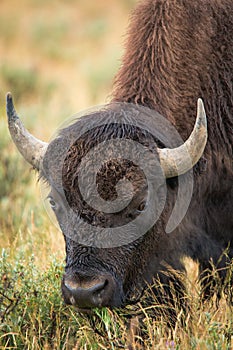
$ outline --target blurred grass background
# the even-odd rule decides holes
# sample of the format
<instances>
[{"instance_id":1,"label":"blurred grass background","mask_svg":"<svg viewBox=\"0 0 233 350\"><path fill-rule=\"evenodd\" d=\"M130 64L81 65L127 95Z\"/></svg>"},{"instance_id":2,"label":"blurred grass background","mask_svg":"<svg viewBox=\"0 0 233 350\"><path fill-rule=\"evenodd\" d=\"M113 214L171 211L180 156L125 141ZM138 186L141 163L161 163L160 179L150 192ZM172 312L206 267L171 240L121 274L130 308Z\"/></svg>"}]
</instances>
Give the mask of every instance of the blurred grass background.
<instances>
[{"instance_id":1,"label":"blurred grass background","mask_svg":"<svg viewBox=\"0 0 233 350\"><path fill-rule=\"evenodd\" d=\"M97 310L93 319L81 317L72 308L64 307L60 292L60 279L63 271L64 253L64 245L62 235L51 222L44 208L36 173L30 167L17 152L10 138L7 128L5 108L5 97L7 90L12 92L17 110L26 126L36 137L48 141L60 124L68 117L91 106L109 101L113 78L120 64L129 14L137 0L99 0L95 2L80 0L1 0L0 5L0 349L114 349L125 348L128 341L127 316L121 311ZM196 282L197 266L188 260L187 266L190 280L190 297L195 315L192 321L188 313L185 327L179 321L173 331L167 329L163 319L156 323L142 308L144 319L144 331L146 338L144 349L233 349L232 310L224 300L217 311L212 304L199 305L199 290ZM144 348L136 341L135 348Z\"/></svg>"}]
</instances>

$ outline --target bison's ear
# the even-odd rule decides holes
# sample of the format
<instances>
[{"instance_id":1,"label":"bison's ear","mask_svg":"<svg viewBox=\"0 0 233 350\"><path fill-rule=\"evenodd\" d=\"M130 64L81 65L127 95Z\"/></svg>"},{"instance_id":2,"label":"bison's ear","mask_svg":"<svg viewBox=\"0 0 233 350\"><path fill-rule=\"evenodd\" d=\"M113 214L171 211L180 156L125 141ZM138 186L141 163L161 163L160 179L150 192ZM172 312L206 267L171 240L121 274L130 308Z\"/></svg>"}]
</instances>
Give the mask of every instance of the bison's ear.
<instances>
[{"instance_id":1,"label":"bison's ear","mask_svg":"<svg viewBox=\"0 0 233 350\"><path fill-rule=\"evenodd\" d=\"M8 127L12 138L17 148L27 162L31 164L35 169L39 170L41 165L42 160L46 151L48 144L39 140L30 134L25 128L23 124L19 118L15 110L11 93L8 93L6 97L6 105L8 120Z\"/></svg>"},{"instance_id":2,"label":"bison's ear","mask_svg":"<svg viewBox=\"0 0 233 350\"><path fill-rule=\"evenodd\" d=\"M182 145L176 148L172 149L165 148L163 149L158 149L161 166L164 172L166 178L174 177L185 173L189 170L198 162L202 155L204 151L206 145L207 139L207 122L206 115L203 102L201 99L198 99L197 112L197 116L195 125L193 130L190 136L186 142Z\"/></svg>"}]
</instances>

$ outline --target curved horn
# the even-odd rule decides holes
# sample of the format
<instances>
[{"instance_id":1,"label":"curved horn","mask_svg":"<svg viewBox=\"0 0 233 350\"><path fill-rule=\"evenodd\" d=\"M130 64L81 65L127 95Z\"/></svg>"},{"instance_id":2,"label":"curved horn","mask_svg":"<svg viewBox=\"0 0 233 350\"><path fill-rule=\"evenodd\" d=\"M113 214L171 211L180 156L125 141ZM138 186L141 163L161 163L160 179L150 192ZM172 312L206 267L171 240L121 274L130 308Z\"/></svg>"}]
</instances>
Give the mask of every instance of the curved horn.
<instances>
[{"instance_id":1,"label":"curved horn","mask_svg":"<svg viewBox=\"0 0 233 350\"><path fill-rule=\"evenodd\" d=\"M8 120L8 127L12 138L15 144L19 151L28 163L30 163L35 169L39 170L41 162L46 151L48 144L37 139L28 132L19 118L15 110L11 93L8 93L6 99L6 105Z\"/></svg>"},{"instance_id":2,"label":"curved horn","mask_svg":"<svg viewBox=\"0 0 233 350\"><path fill-rule=\"evenodd\" d=\"M195 125L193 130L190 136L184 144L176 148L172 149L165 148L163 149L158 149L161 166L164 172L166 178L170 178L176 176L186 173L189 170L198 162L202 155L207 141L207 124L206 115L202 99L198 99L197 110L197 116Z\"/></svg>"}]
</instances>

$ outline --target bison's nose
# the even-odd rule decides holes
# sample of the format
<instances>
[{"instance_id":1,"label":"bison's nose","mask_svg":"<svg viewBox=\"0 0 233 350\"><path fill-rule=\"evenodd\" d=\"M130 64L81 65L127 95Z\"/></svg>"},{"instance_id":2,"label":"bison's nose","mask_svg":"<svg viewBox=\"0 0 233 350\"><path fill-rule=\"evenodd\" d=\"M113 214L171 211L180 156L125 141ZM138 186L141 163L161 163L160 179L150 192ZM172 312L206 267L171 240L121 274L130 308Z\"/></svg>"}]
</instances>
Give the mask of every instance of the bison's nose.
<instances>
[{"instance_id":1,"label":"bison's nose","mask_svg":"<svg viewBox=\"0 0 233 350\"><path fill-rule=\"evenodd\" d=\"M116 284L114 280L111 276L107 275L108 276L102 276L98 278L90 279L86 279L82 280L76 276L66 276L63 278L62 287L63 296L66 303L75 305L81 309L108 306L119 306L120 302L119 294L117 293L117 289Z\"/></svg>"}]
</instances>

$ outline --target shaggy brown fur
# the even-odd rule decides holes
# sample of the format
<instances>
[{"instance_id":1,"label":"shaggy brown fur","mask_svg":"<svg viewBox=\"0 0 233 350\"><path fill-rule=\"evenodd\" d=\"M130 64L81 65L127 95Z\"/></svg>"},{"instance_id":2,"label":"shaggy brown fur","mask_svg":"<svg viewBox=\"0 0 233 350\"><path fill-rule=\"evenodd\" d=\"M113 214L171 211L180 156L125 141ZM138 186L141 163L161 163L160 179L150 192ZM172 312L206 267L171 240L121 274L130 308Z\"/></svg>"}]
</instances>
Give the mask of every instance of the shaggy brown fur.
<instances>
[{"instance_id":1,"label":"shaggy brown fur","mask_svg":"<svg viewBox=\"0 0 233 350\"><path fill-rule=\"evenodd\" d=\"M219 253L229 242L232 248L233 232L233 220L232 216L233 192L232 188L233 172L232 162L233 126L233 2L229 0L143 0L137 7L132 16L121 69L116 77L113 95L113 100L137 103L147 106L159 112L173 123L183 138L187 138L191 131L195 120L196 100L200 97L204 100L208 121L208 142L203 158L206 162L206 171L201 175L199 170L194 173L196 177L194 198L191 205L195 214L191 221L204 230L198 249L192 256L197 258L200 262L201 268L206 268L208 264L208 258L215 256L215 263ZM214 240L213 252L209 252L209 247L201 248L206 235ZM184 227L178 229L185 232L186 237L191 233L190 228ZM194 240L190 239L188 245L194 247ZM188 221L193 216L189 211ZM233 252L231 247L231 257Z\"/></svg>"},{"instance_id":2,"label":"shaggy brown fur","mask_svg":"<svg viewBox=\"0 0 233 350\"><path fill-rule=\"evenodd\" d=\"M116 77L113 100L137 103L155 109L168 119L173 122L184 139L188 137L193 127L196 114L196 102L199 97L203 98L208 117L209 141L212 150L225 150L231 157L232 153L232 137L231 133L233 125L233 101L232 78L233 57L232 53L233 41L233 4L231 0L208 0L204 1L180 0L146 0L141 2L133 13L121 69Z\"/></svg>"}]
</instances>

